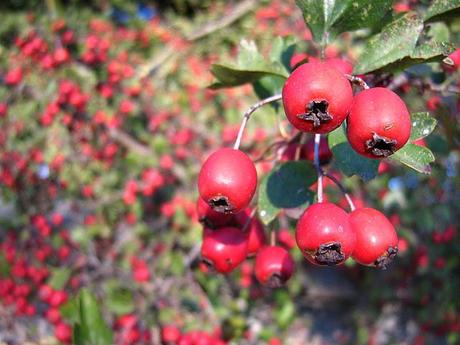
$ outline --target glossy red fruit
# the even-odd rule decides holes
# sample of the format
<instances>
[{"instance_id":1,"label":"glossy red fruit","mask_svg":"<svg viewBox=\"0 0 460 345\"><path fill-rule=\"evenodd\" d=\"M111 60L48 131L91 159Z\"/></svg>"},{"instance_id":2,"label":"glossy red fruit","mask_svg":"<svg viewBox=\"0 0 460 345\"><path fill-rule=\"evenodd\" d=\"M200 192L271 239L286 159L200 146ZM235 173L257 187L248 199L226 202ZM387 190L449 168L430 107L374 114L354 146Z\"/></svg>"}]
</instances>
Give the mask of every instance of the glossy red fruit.
<instances>
[{"instance_id":1,"label":"glossy red fruit","mask_svg":"<svg viewBox=\"0 0 460 345\"><path fill-rule=\"evenodd\" d=\"M170 345L177 344L181 338L181 334L180 330L176 327L172 325L167 325L161 328L161 336L162 344L166 345Z\"/></svg>"},{"instance_id":2,"label":"glossy red fruit","mask_svg":"<svg viewBox=\"0 0 460 345\"><path fill-rule=\"evenodd\" d=\"M291 277L294 271L295 265L294 261L289 252L285 248L278 246L268 246L261 249L256 256L255 265L255 276L262 285L265 285L271 288L277 288L283 286Z\"/></svg>"},{"instance_id":3,"label":"glossy red fruit","mask_svg":"<svg viewBox=\"0 0 460 345\"><path fill-rule=\"evenodd\" d=\"M323 202L309 206L297 223L296 232L296 240L298 246L307 260L315 264L322 265L335 265L343 263L352 253L355 247L356 237L349 223L349 215L341 208L331 203Z\"/></svg>"},{"instance_id":4,"label":"glossy red fruit","mask_svg":"<svg viewBox=\"0 0 460 345\"><path fill-rule=\"evenodd\" d=\"M353 69L353 65L347 60L342 58L328 58L330 59L326 59L325 63L334 68L340 72L344 74L352 74Z\"/></svg>"},{"instance_id":5,"label":"glossy red fruit","mask_svg":"<svg viewBox=\"0 0 460 345\"><path fill-rule=\"evenodd\" d=\"M356 244L355 249L352 255L353 259L359 263L364 265L375 266L381 268L386 268L396 255L398 250L398 237L395 228L385 215L378 211L372 208L359 208L350 213L350 224L356 235Z\"/></svg>"},{"instance_id":6,"label":"glossy red fruit","mask_svg":"<svg viewBox=\"0 0 460 345\"><path fill-rule=\"evenodd\" d=\"M325 63L317 62L313 62L304 64L295 69L285 83L282 92L282 96L284 108L287 117L293 126L302 131L314 133L327 133L338 127L345 119L350 109L353 98L352 89L350 83L342 73Z\"/></svg>"},{"instance_id":7,"label":"glossy red fruit","mask_svg":"<svg viewBox=\"0 0 460 345\"><path fill-rule=\"evenodd\" d=\"M448 56L454 64L450 65L444 64L443 66L447 71L451 71L452 72L457 70L460 66L460 48L457 48L453 53Z\"/></svg>"},{"instance_id":8,"label":"glossy red fruit","mask_svg":"<svg viewBox=\"0 0 460 345\"><path fill-rule=\"evenodd\" d=\"M260 221L256 216L251 217L252 209L246 209L245 211L241 212L235 216L236 221L241 229L244 229L248 237L248 256L253 256L258 252L260 248L264 246L266 242L266 237L263 225Z\"/></svg>"},{"instance_id":9,"label":"glossy red fruit","mask_svg":"<svg viewBox=\"0 0 460 345\"><path fill-rule=\"evenodd\" d=\"M248 243L246 234L239 229L234 227L225 227L212 231L205 229L201 251L202 261L220 273L229 273L239 265L246 258L247 254Z\"/></svg>"},{"instance_id":10,"label":"glossy red fruit","mask_svg":"<svg viewBox=\"0 0 460 345\"><path fill-rule=\"evenodd\" d=\"M248 206L255 192L257 185L257 173L254 164L248 156L241 151L228 148L223 148L211 154L203 165L199 174L198 181L198 187L200 195L211 207L215 211L223 213L236 213Z\"/></svg>"},{"instance_id":11,"label":"glossy red fruit","mask_svg":"<svg viewBox=\"0 0 460 345\"><path fill-rule=\"evenodd\" d=\"M200 196L197 201L197 208L198 220L205 226L209 228L215 228L223 226L229 224L233 220L234 216L233 214L227 214L219 212L214 211Z\"/></svg>"},{"instance_id":12,"label":"glossy red fruit","mask_svg":"<svg viewBox=\"0 0 460 345\"><path fill-rule=\"evenodd\" d=\"M383 158L392 154L404 146L410 137L411 127L411 120L409 112L404 102L399 96L389 89L380 87L364 90L355 96L353 103L347 122L347 130L349 142L355 151L362 155L371 158Z\"/></svg>"},{"instance_id":13,"label":"glossy red fruit","mask_svg":"<svg viewBox=\"0 0 460 345\"><path fill-rule=\"evenodd\" d=\"M64 343L70 343L72 336L72 328L67 323L61 322L56 325L55 330L55 337L60 341Z\"/></svg>"}]
</instances>

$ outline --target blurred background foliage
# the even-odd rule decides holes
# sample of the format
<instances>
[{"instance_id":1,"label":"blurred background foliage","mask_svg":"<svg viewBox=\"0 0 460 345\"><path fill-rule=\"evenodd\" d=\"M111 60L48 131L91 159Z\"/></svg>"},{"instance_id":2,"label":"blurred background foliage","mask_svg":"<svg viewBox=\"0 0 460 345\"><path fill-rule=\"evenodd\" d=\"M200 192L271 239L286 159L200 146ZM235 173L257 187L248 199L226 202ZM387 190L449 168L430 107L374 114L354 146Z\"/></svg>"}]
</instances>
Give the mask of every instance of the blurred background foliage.
<instances>
[{"instance_id":1,"label":"blurred background foliage","mask_svg":"<svg viewBox=\"0 0 460 345\"><path fill-rule=\"evenodd\" d=\"M351 192L356 203L382 209L395 225L401 238L399 259L385 272L348 263L340 268L317 268L306 263L293 243L294 220L284 213L265 229L277 231L278 241L291 250L297 264L296 274L285 288L271 291L259 285L253 277L253 260L248 260L229 277L208 273L199 263L202 228L196 213L196 177L202 161L216 148L233 144L244 110L258 99L250 85L213 91L207 88L214 80L210 72L211 63L235 61L241 39L253 40L259 52L267 57L277 36L295 38L295 52L318 57L319 50L293 1L208 1L186 0L141 2L113 1L3 1L0 5L0 294L0 343L12 344L69 342L71 328L97 328L91 336L118 344L158 344L164 326L173 325L184 333L199 330L235 344L458 344L460 340L460 246L458 230L460 215L460 179L458 70L445 68L439 63L421 64L402 73L385 73L375 85L387 85L394 80L403 80L395 87L412 112L429 110L440 122L434 133L423 142L436 156L431 175L419 174L389 160L380 164L378 177L369 182L341 175L334 160L328 166ZM276 164L276 157L261 156L271 143L283 138L279 131L288 128L281 107L266 107L251 119L242 147L255 159L262 157L257 167L262 177ZM342 34L325 48L327 57L344 57L354 63L371 31ZM459 17L431 25L432 33L459 45ZM394 4L395 12L426 9L430 1L400 1ZM327 197L347 207L334 185L327 185ZM277 81L268 80L264 91L280 89ZM88 305L92 315L103 314L88 322L83 305ZM99 335L113 332L114 340ZM456 92L446 90L454 84Z\"/></svg>"}]
</instances>

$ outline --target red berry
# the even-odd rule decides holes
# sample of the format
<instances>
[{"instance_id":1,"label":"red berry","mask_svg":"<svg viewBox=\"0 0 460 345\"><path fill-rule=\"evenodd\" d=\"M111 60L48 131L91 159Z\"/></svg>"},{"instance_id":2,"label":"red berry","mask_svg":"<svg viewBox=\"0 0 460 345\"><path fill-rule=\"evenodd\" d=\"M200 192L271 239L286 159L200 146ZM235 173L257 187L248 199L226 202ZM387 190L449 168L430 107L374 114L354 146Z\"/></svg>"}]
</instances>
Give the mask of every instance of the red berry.
<instances>
[{"instance_id":1,"label":"red berry","mask_svg":"<svg viewBox=\"0 0 460 345\"><path fill-rule=\"evenodd\" d=\"M305 62L307 61L309 57L308 54L304 53L295 53L297 54L293 54L290 60L290 65L291 69L293 69L299 65L300 63Z\"/></svg>"},{"instance_id":2,"label":"red berry","mask_svg":"<svg viewBox=\"0 0 460 345\"><path fill-rule=\"evenodd\" d=\"M398 250L398 237L394 227L384 214L372 208L359 208L350 213L350 223L353 230L356 234L356 245L352 257L360 264L385 268L391 261L395 257Z\"/></svg>"},{"instance_id":3,"label":"red berry","mask_svg":"<svg viewBox=\"0 0 460 345\"><path fill-rule=\"evenodd\" d=\"M167 325L162 328L161 333L161 339L163 344L168 345L176 344L178 343L181 336L181 332L180 331L177 327L171 325Z\"/></svg>"},{"instance_id":4,"label":"red berry","mask_svg":"<svg viewBox=\"0 0 460 345\"><path fill-rule=\"evenodd\" d=\"M22 81L23 75L22 69L19 66L8 71L4 77L4 81L6 85L10 86L14 86L18 84Z\"/></svg>"},{"instance_id":5,"label":"red berry","mask_svg":"<svg viewBox=\"0 0 460 345\"><path fill-rule=\"evenodd\" d=\"M260 283L271 288L277 288L283 286L291 277L293 273L295 265L294 261L289 252L281 246L268 246L261 249L256 256L255 265L255 275Z\"/></svg>"},{"instance_id":6,"label":"red berry","mask_svg":"<svg viewBox=\"0 0 460 345\"><path fill-rule=\"evenodd\" d=\"M232 214L226 214L219 212L214 211L200 196L197 201L197 208L198 220L205 226L210 228L214 228L226 225L230 223L233 219L234 215Z\"/></svg>"},{"instance_id":7,"label":"red berry","mask_svg":"<svg viewBox=\"0 0 460 345\"><path fill-rule=\"evenodd\" d=\"M261 247L266 243L266 237L263 225L260 221L256 216L251 217L252 209L246 209L245 211L241 212L235 216L236 221L241 229L244 229L247 234L248 238L248 256L252 256L256 254Z\"/></svg>"},{"instance_id":8,"label":"red berry","mask_svg":"<svg viewBox=\"0 0 460 345\"><path fill-rule=\"evenodd\" d=\"M257 173L254 164L246 154L241 151L228 148L223 148L211 154L203 165L199 174L198 181L198 187L200 195L211 207L214 211L225 213L236 213L248 206L255 192L257 185Z\"/></svg>"},{"instance_id":9,"label":"red berry","mask_svg":"<svg viewBox=\"0 0 460 345\"><path fill-rule=\"evenodd\" d=\"M410 137L411 127L411 120L409 112L404 102L399 96L389 89L380 87L376 87L362 91L355 97L353 103L347 122L348 139L354 150L360 154L370 158L381 158L389 156L404 146Z\"/></svg>"},{"instance_id":10,"label":"red berry","mask_svg":"<svg viewBox=\"0 0 460 345\"><path fill-rule=\"evenodd\" d=\"M345 119L348 114L352 103L353 97L351 85L342 73L325 63L318 62L302 64L292 73L285 83L282 92L282 96L284 108L287 117L293 126L302 131L314 133L327 133L338 127Z\"/></svg>"},{"instance_id":11,"label":"red berry","mask_svg":"<svg viewBox=\"0 0 460 345\"><path fill-rule=\"evenodd\" d=\"M205 229L203 241L201 249L201 255L204 263L212 267L217 271L221 273L228 273L238 266L246 258L248 245L246 234L239 229L234 227L226 227L214 230Z\"/></svg>"},{"instance_id":12,"label":"red berry","mask_svg":"<svg viewBox=\"0 0 460 345\"><path fill-rule=\"evenodd\" d=\"M352 253L355 247L356 237L349 223L349 215L341 208L331 203L325 202L316 204L309 206L297 223L296 232L296 240L298 245L306 259L315 264L322 265L335 265L344 262Z\"/></svg>"},{"instance_id":13,"label":"red berry","mask_svg":"<svg viewBox=\"0 0 460 345\"><path fill-rule=\"evenodd\" d=\"M67 324L63 322L61 322L55 326L55 335L58 340L65 343L70 343L72 336L72 331L71 327Z\"/></svg>"},{"instance_id":14,"label":"red berry","mask_svg":"<svg viewBox=\"0 0 460 345\"><path fill-rule=\"evenodd\" d=\"M340 58L330 58L325 60L325 63L330 66L334 68L340 72L344 74L352 74L353 69L353 65L348 61L346 59Z\"/></svg>"},{"instance_id":15,"label":"red berry","mask_svg":"<svg viewBox=\"0 0 460 345\"><path fill-rule=\"evenodd\" d=\"M447 71L451 71L452 72L457 70L460 66L460 48L457 48L453 53L448 56L452 61L454 63L451 65L444 65L444 67Z\"/></svg>"}]
</instances>

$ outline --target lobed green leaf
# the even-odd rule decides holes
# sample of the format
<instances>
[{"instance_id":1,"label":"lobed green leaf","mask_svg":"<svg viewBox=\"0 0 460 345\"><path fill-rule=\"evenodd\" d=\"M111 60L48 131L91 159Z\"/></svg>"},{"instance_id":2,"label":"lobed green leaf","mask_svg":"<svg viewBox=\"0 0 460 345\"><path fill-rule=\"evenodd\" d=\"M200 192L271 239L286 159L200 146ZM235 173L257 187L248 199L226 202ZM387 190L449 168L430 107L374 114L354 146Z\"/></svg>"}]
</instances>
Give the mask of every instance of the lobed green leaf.
<instances>
[{"instance_id":1,"label":"lobed green leaf","mask_svg":"<svg viewBox=\"0 0 460 345\"><path fill-rule=\"evenodd\" d=\"M328 136L329 147L333 153L337 167L347 176L359 175L364 181L368 181L376 177L378 173L379 160L367 158L355 152L348 142L344 125L331 132Z\"/></svg>"},{"instance_id":2,"label":"lobed green leaf","mask_svg":"<svg viewBox=\"0 0 460 345\"><path fill-rule=\"evenodd\" d=\"M316 180L316 173L312 164L306 161L291 161L282 164L276 167L266 176L262 180L259 187L258 206L258 211L261 221L266 225L272 222L276 217L281 209L290 208L295 208L301 206L306 206L313 201L313 193L308 189Z\"/></svg>"}]
</instances>

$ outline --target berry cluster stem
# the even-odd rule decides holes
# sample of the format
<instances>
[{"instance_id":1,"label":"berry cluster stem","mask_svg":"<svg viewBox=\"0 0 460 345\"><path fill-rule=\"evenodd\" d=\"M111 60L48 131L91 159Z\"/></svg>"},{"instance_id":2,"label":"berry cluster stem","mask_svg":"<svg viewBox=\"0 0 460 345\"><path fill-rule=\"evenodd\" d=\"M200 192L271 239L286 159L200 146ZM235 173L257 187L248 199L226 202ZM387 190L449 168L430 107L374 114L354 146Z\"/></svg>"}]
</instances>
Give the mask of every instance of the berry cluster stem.
<instances>
[{"instance_id":1,"label":"berry cluster stem","mask_svg":"<svg viewBox=\"0 0 460 345\"><path fill-rule=\"evenodd\" d=\"M321 134L315 134L314 141L314 165L316 169L318 176L317 191L318 201L320 204L323 200L323 172L320 165L319 154L319 149L321 137Z\"/></svg>"},{"instance_id":2,"label":"berry cluster stem","mask_svg":"<svg viewBox=\"0 0 460 345\"><path fill-rule=\"evenodd\" d=\"M330 174L325 172L323 172L323 175L327 177L335 183L341 191L346 199L350 207L351 211L354 211L356 208L353 201L350 196L347 192L345 188L340 182L337 178Z\"/></svg>"},{"instance_id":3,"label":"berry cluster stem","mask_svg":"<svg viewBox=\"0 0 460 345\"><path fill-rule=\"evenodd\" d=\"M283 97L282 96L281 94L277 94L262 100L254 104L249 108L246 110L243 116L243 120L240 127L238 134L233 147L236 150L238 150L240 146L243 134L248 121L250 117L256 110L265 105L279 100Z\"/></svg>"},{"instance_id":4,"label":"berry cluster stem","mask_svg":"<svg viewBox=\"0 0 460 345\"><path fill-rule=\"evenodd\" d=\"M358 85L363 89L368 89L370 88L366 82L361 78L356 76L345 74L346 78L351 82L354 84Z\"/></svg>"}]
</instances>

